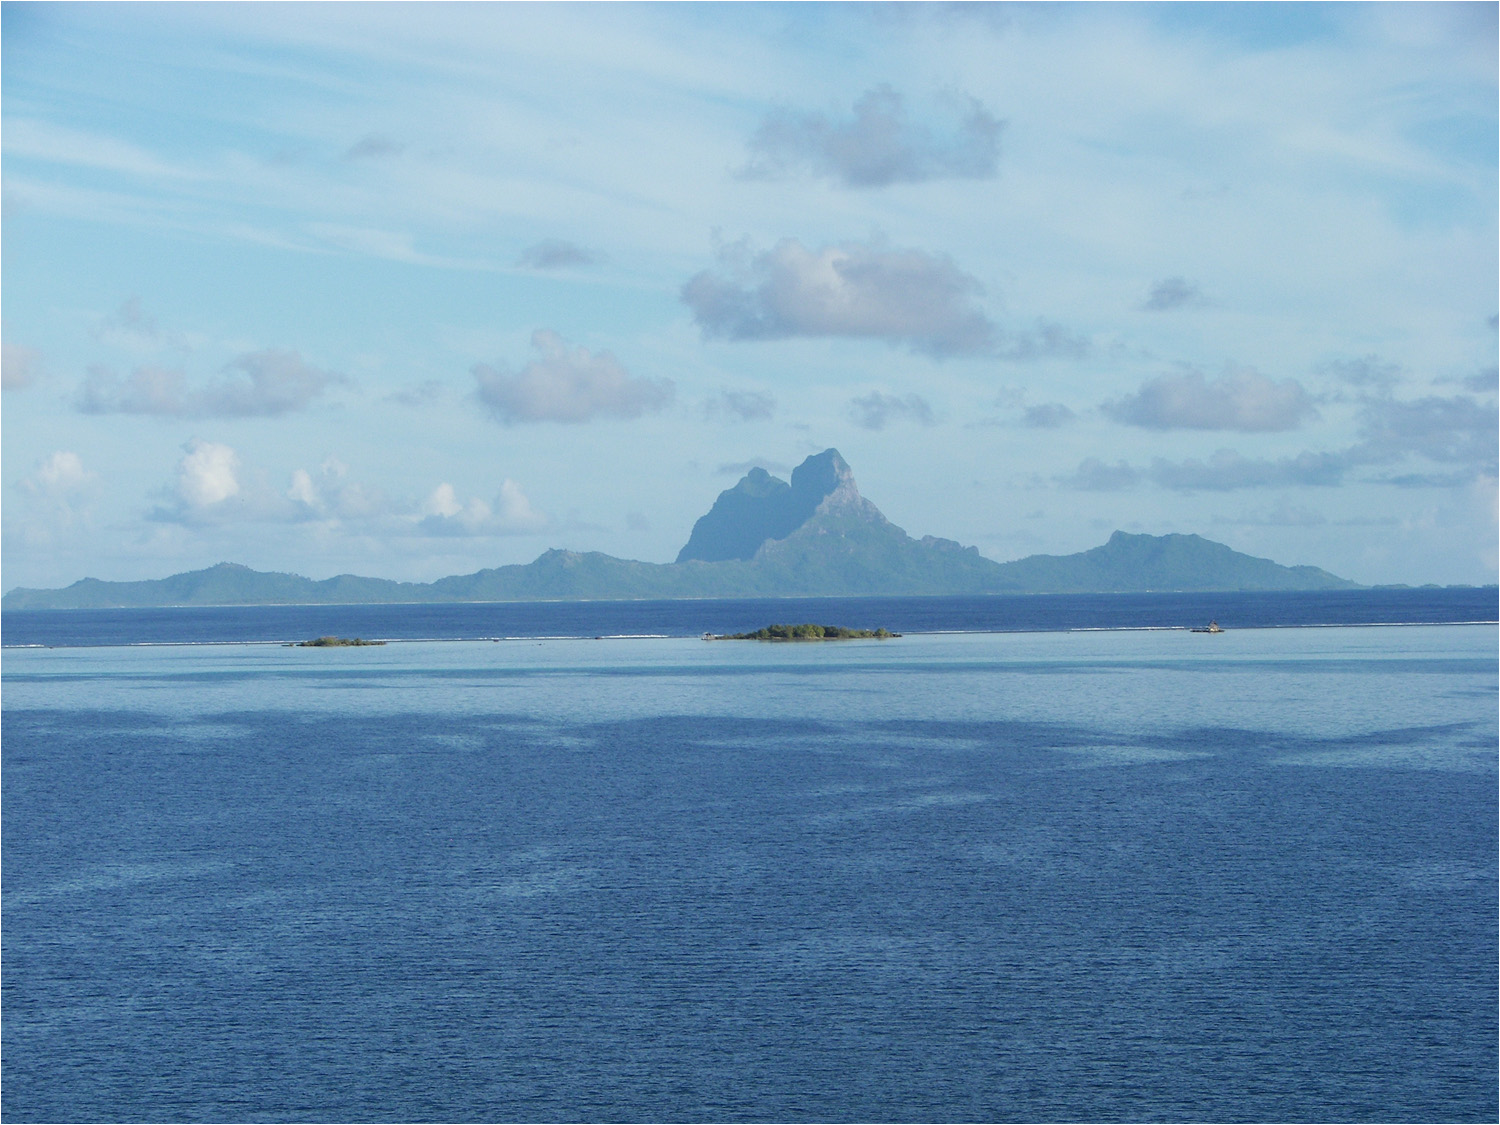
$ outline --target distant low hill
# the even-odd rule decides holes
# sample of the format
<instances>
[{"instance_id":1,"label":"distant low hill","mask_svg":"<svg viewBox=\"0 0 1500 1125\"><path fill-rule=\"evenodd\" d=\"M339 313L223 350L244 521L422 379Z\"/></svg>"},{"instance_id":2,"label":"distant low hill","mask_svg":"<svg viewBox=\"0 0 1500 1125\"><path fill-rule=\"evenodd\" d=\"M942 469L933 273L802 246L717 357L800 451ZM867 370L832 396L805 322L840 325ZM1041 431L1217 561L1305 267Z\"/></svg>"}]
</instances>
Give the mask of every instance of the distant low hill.
<instances>
[{"instance_id":1,"label":"distant low hill","mask_svg":"<svg viewBox=\"0 0 1500 1125\"><path fill-rule=\"evenodd\" d=\"M786 483L757 468L724 493L696 524L676 563L658 564L619 559L602 553L549 550L531 563L498 567L421 584L343 575L317 582L294 574L260 572L229 563L157 580L118 583L88 578L60 590L14 589L0 603L5 610L230 605L565 600L609 600L766 596L935 595L946 594L1340 589L1358 585L1311 566L1286 567L1193 535L1134 535L1118 531L1102 546L1067 556L1037 555L1003 564L982 557L975 548L929 536L917 541L889 521L859 491L849 467L835 449L807 458Z\"/></svg>"}]
</instances>

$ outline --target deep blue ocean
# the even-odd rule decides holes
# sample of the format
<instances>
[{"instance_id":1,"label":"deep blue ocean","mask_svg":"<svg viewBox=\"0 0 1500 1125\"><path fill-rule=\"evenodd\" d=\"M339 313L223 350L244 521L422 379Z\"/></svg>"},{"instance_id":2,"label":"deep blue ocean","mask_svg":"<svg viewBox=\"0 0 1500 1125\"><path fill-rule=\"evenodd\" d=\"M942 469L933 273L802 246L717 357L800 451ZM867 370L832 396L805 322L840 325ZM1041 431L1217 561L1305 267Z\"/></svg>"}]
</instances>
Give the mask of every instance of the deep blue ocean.
<instances>
[{"instance_id":1,"label":"deep blue ocean","mask_svg":"<svg viewBox=\"0 0 1500 1125\"><path fill-rule=\"evenodd\" d=\"M1237 595L128 611L4 614L4 644L0 662L3 870L1 1115L10 1121L1487 1121L1497 1120L1497 754L1500 684L1494 590ZM696 636L800 619L903 630L901 640L814 644L706 643ZM434 638L367 648L307 649L268 643L323 634ZM1225 634L1189 633L1214 616Z\"/></svg>"}]
</instances>

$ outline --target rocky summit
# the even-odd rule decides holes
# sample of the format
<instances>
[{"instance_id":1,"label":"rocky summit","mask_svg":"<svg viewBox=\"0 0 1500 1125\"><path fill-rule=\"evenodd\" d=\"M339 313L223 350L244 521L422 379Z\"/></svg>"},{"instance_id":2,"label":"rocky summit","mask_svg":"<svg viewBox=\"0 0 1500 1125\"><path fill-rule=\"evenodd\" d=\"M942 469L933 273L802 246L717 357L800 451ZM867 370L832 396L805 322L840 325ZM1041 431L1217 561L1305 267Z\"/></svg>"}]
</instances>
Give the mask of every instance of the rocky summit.
<instances>
[{"instance_id":1,"label":"rocky summit","mask_svg":"<svg viewBox=\"0 0 1500 1125\"><path fill-rule=\"evenodd\" d=\"M757 467L752 469L734 487L721 493L708 513L697 521L687 543L677 555L677 563L693 560L712 562L734 559L751 560L766 541L783 540L823 510L868 508L868 515L883 522L885 518L860 495L850 467L837 451L831 448L807 459L792 472L790 484Z\"/></svg>"}]
</instances>

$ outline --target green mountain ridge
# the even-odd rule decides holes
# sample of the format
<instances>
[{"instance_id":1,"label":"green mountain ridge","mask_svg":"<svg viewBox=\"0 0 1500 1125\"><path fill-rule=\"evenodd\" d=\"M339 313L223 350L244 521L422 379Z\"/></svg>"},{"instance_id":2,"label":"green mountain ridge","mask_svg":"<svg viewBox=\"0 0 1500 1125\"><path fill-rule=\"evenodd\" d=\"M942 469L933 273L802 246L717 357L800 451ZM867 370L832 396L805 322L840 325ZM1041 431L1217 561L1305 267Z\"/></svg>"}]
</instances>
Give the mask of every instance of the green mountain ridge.
<instances>
[{"instance_id":1,"label":"green mountain ridge","mask_svg":"<svg viewBox=\"0 0 1500 1125\"><path fill-rule=\"evenodd\" d=\"M227 563L158 580L115 582L86 578L60 590L13 589L0 600L3 609L132 608L217 605L676 599L680 598L1350 589L1359 585L1312 566L1287 567L1190 534L1148 535L1116 531L1104 545L1069 556L1036 555L1001 564L953 541L930 536L915 540L861 496L848 465L832 448L799 465L791 486L757 469L719 497L712 511L695 525L692 537L676 563L653 563L621 559L601 553L550 549L529 564L513 564L419 584L344 574L320 581ZM801 521L791 532L763 537L751 554L748 543L762 530L781 531L790 511Z\"/></svg>"}]
</instances>

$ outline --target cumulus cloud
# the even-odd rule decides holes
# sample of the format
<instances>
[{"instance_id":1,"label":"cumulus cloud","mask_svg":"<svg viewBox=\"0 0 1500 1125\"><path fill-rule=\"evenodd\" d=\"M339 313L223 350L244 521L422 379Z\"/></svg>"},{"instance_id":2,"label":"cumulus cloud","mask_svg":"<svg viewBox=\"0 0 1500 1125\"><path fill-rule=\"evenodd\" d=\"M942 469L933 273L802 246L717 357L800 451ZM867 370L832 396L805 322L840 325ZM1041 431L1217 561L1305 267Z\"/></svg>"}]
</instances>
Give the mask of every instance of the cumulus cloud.
<instances>
[{"instance_id":1,"label":"cumulus cloud","mask_svg":"<svg viewBox=\"0 0 1500 1125\"><path fill-rule=\"evenodd\" d=\"M1272 460L1247 458L1232 450L1219 450L1206 461L1194 459L1176 462L1159 459L1154 461L1149 472L1150 479L1161 487L1178 491L1225 491L1256 487L1331 486L1341 483L1353 460L1347 453L1316 453L1305 451L1295 456Z\"/></svg>"},{"instance_id":2,"label":"cumulus cloud","mask_svg":"<svg viewBox=\"0 0 1500 1125\"><path fill-rule=\"evenodd\" d=\"M1500 387L1500 368L1492 366L1458 381L1466 390L1481 394L1487 393L1494 394Z\"/></svg>"},{"instance_id":3,"label":"cumulus cloud","mask_svg":"<svg viewBox=\"0 0 1500 1125\"><path fill-rule=\"evenodd\" d=\"M7 342L0 345L0 387L4 390L19 390L28 387L34 382L40 362L40 352Z\"/></svg>"},{"instance_id":4,"label":"cumulus cloud","mask_svg":"<svg viewBox=\"0 0 1500 1125\"><path fill-rule=\"evenodd\" d=\"M161 343L161 333L154 318L145 312L139 297L133 295L125 300L115 312L98 323L93 332L94 338L101 343L128 351L148 353L157 350Z\"/></svg>"},{"instance_id":5,"label":"cumulus cloud","mask_svg":"<svg viewBox=\"0 0 1500 1125\"><path fill-rule=\"evenodd\" d=\"M184 447L185 455L179 463L177 471L176 496L190 511L209 508L239 494L241 488L238 478L240 462L237 454L231 447L194 438Z\"/></svg>"},{"instance_id":6,"label":"cumulus cloud","mask_svg":"<svg viewBox=\"0 0 1500 1125\"><path fill-rule=\"evenodd\" d=\"M516 263L521 267L536 270L549 270L592 265L602 260L602 256L596 252L581 247L571 242L558 239L545 239L526 248Z\"/></svg>"},{"instance_id":7,"label":"cumulus cloud","mask_svg":"<svg viewBox=\"0 0 1500 1125\"><path fill-rule=\"evenodd\" d=\"M1200 307L1207 304L1207 298L1199 285L1180 276L1173 276L1155 282L1141 307L1147 311L1162 312L1188 307Z\"/></svg>"},{"instance_id":8,"label":"cumulus cloud","mask_svg":"<svg viewBox=\"0 0 1500 1125\"><path fill-rule=\"evenodd\" d=\"M1137 393L1101 406L1104 413L1118 422L1153 429L1191 429L1266 432L1290 430L1317 413L1311 399L1301 385L1291 378L1279 383L1249 368L1232 369L1216 380L1209 381L1196 369L1159 377L1143 384Z\"/></svg>"},{"instance_id":9,"label":"cumulus cloud","mask_svg":"<svg viewBox=\"0 0 1500 1125\"><path fill-rule=\"evenodd\" d=\"M440 380L432 379L385 396L387 401L407 406L426 406L440 398L446 389Z\"/></svg>"},{"instance_id":10,"label":"cumulus cloud","mask_svg":"<svg viewBox=\"0 0 1500 1125\"><path fill-rule=\"evenodd\" d=\"M1091 344L1088 338L1055 323L1039 319L1033 328L1020 331L1008 331L1000 334L995 352L1002 359L1024 361L1051 358L1081 358L1090 352Z\"/></svg>"},{"instance_id":11,"label":"cumulus cloud","mask_svg":"<svg viewBox=\"0 0 1500 1125\"><path fill-rule=\"evenodd\" d=\"M1333 377L1344 383L1362 390L1368 390L1387 395L1401 379L1402 368L1397 364L1384 361L1374 354L1368 354L1359 358L1335 360L1322 364L1318 370L1322 373Z\"/></svg>"},{"instance_id":12,"label":"cumulus cloud","mask_svg":"<svg viewBox=\"0 0 1500 1125\"><path fill-rule=\"evenodd\" d=\"M1028 427L1052 429L1064 426L1075 418L1074 412L1063 403L1048 403L1027 407L1022 418Z\"/></svg>"},{"instance_id":13,"label":"cumulus cloud","mask_svg":"<svg viewBox=\"0 0 1500 1125\"><path fill-rule=\"evenodd\" d=\"M1114 465L1110 465L1097 458L1090 457L1082 461L1074 473L1057 479L1063 486L1086 491L1116 491L1131 488L1140 483L1142 477L1139 471L1124 461L1117 461Z\"/></svg>"},{"instance_id":14,"label":"cumulus cloud","mask_svg":"<svg viewBox=\"0 0 1500 1125\"><path fill-rule=\"evenodd\" d=\"M184 454L178 463L172 485L162 491L163 502L150 511L147 518L154 521L200 527L238 521L296 522L310 517L304 506L268 487L262 474L246 469L235 449L227 445L194 438L182 447ZM294 480L294 494L299 483Z\"/></svg>"},{"instance_id":15,"label":"cumulus cloud","mask_svg":"<svg viewBox=\"0 0 1500 1125\"><path fill-rule=\"evenodd\" d=\"M550 518L534 508L519 482L504 478L493 501L460 498L451 484L443 481L422 498L391 498L380 489L352 479L348 467L335 457L327 457L316 470L294 469L284 491L270 485L264 472L244 464L234 448L196 438L184 446L172 486L165 490L164 501L149 513L149 519L199 528L236 522L270 524L317 524L388 537L476 537L528 534L551 526ZM75 481L82 467L64 457L56 457L43 466L62 481Z\"/></svg>"},{"instance_id":16,"label":"cumulus cloud","mask_svg":"<svg viewBox=\"0 0 1500 1125\"><path fill-rule=\"evenodd\" d=\"M762 392L724 390L717 398L711 399L705 404L705 414L710 417L728 415L743 421L759 421L773 418L776 408L775 397Z\"/></svg>"},{"instance_id":17,"label":"cumulus cloud","mask_svg":"<svg viewBox=\"0 0 1500 1125\"><path fill-rule=\"evenodd\" d=\"M1457 468L1443 472L1410 472L1365 478L1373 483L1412 488L1450 488L1495 479L1500 450L1496 406L1463 396L1431 397L1402 402L1387 398L1367 399L1360 414L1360 441L1352 446L1329 452L1304 451L1294 456L1271 459L1247 457L1234 450L1221 449L1207 459L1175 461L1158 458L1144 471L1122 462L1110 467L1093 458L1083 461L1076 472L1056 480L1067 487L1096 490L1132 487L1145 481L1174 491L1227 491L1252 488L1339 486L1351 472L1378 466L1391 466L1413 457Z\"/></svg>"},{"instance_id":18,"label":"cumulus cloud","mask_svg":"<svg viewBox=\"0 0 1500 1125\"><path fill-rule=\"evenodd\" d=\"M849 407L850 416L857 425L870 430L882 430L893 421L904 420L932 426L934 418L930 405L922 398L914 393L899 397L878 392L873 392L868 395L851 400Z\"/></svg>"},{"instance_id":19,"label":"cumulus cloud","mask_svg":"<svg viewBox=\"0 0 1500 1125\"><path fill-rule=\"evenodd\" d=\"M503 480L493 506L475 498L460 502L452 485L445 482L437 486L422 505L420 527L429 534L443 536L486 536L524 534L540 530L549 524L548 519L533 508L520 485L508 478Z\"/></svg>"},{"instance_id":20,"label":"cumulus cloud","mask_svg":"<svg viewBox=\"0 0 1500 1125\"><path fill-rule=\"evenodd\" d=\"M91 506L99 481L98 475L86 469L80 457L72 451L57 450L36 464L33 472L18 482L27 516L17 521L16 529L25 541L34 546L51 544L59 534L89 522Z\"/></svg>"},{"instance_id":21,"label":"cumulus cloud","mask_svg":"<svg viewBox=\"0 0 1500 1125\"><path fill-rule=\"evenodd\" d=\"M515 374L480 363L472 369L479 399L502 424L545 421L580 423L600 417L633 418L662 409L671 402L676 388L670 379L655 380L631 376L609 351L593 354L583 347L569 348L559 334L544 329L533 332L532 345L541 355Z\"/></svg>"},{"instance_id":22,"label":"cumulus cloud","mask_svg":"<svg viewBox=\"0 0 1500 1125\"><path fill-rule=\"evenodd\" d=\"M1462 464L1494 474L1497 458L1497 413L1494 405L1483 404L1465 396L1441 397L1431 396L1412 401L1378 400L1366 403L1361 414L1361 456L1372 462L1388 461L1415 454L1439 463Z\"/></svg>"},{"instance_id":23,"label":"cumulus cloud","mask_svg":"<svg viewBox=\"0 0 1500 1125\"><path fill-rule=\"evenodd\" d=\"M38 464L33 473L20 482L21 488L30 495L54 499L61 499L89 488L97 481L97 475L85 469L80 457L72 451L58 450Z\"/></svg>"},{"instance_id":24,"label":"cumulus cloud","mask_svg":"<svg viewBox=\"0 0 1500 1125\"><path fill-rule=\"evenodd\" d=\"M1347 452L1329 453L1302 452L1296 456L1273 460L1248 458L1233 450L1220 450L1206 460L1192 459L1176 462L1158 458L1144 471L1121 461L1109 466L1095 457L1084 460L1075 472L1056 480L1065 487L1093 491L1110 491L1126 489L1148 482L1173 491L1228 491L1256 487L1329 486L1340 484L1348 468L1359 461Z\"/></svg>"},{"instance_id":25,"label":"cumulus cloud","mask_svg":"<svg viewBox=\"0 0 1500 1125\"><path fill-rule=\"evenodd\" d=\"M681 293L706 339L765 340L798 337L865 337L907 344L912 350L940 357L990 352L996 344L995 328L973 299L983 291L977 280L961 271L947 256L915 250L890 249L854 242L810 250L794 239L784 239L771 250L747 259L734 248L722 255L719 271L701 271L685 284Z\"/></svg>"},{"instance_id":26,"label":"cumulus cloud","mask_svg":"<svg viewBox=\"0 0 1500 1125\"><path fill-rule=\"evenodd\" d=\"M80 412L91 414L123 413L192 418L274 417L304 409L330 386L346 382L344 376L309 366L296 352L271 349L243 355L224 367L225 377L198 389L189 386L182 371L153 366L142 366L123 379L103 367L91 367L74 403Z\"/></svg>"},{"instance_id":27,"label":"cumulus cloud","mask_svg":"<svg viewBox=\"0 0 1500 1125\"><path fill-rule=\"evenodd\" d=\"M831 179L849 188L870 188L944 178L987 178L995 176L999 152L999 137L1005 125L976 100L968 97L955 128L940 134L909 118L902 96L887 84L867 91L853 104L853 117L834 121L819 113L800 113L779 108L768 114L750 140L751 159L738 175L750 179L777 178L800 172Z\"/></svg>"},{"instance_id":28,"label":"cumulus cloud","mask_svg":"<svg viewBox=\"0 0 1500 1125\"><path fill-rule=\"evenodd\" d=\"M315 474L300 468L293 472L290 485L285 494L295 507L289 518L295 519L357 521L371 519L391 513L394 507L382 491L350 479L348 467L336 458L328 456Z\"/></svg>"}]
</instances>

